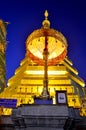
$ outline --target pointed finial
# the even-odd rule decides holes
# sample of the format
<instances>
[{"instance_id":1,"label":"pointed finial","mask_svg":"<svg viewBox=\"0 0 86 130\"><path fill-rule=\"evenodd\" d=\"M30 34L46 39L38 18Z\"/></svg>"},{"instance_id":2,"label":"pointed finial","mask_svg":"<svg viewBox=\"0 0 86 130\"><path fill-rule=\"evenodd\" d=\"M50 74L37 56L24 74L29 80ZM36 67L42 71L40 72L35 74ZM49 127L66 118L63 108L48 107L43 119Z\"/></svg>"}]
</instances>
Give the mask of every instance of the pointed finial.
<instances>
[{"instance_id":1,"label":"pointed finial","mask_svg":"<svg viewBox=\"0 0 86 130\"><path fill-rule=\"evenodd\" d=\"M48 11L46 10L44 14L46 20L47 18L48 20Z\"/></svg>"},{"instance_id":2,"label":"pointed finial","mask_svg":"<svg viewBox=\"0 0 86 130\"><path fill-rule=\"evenodd\" d=\"M43 28L49 28L50 26L50 21L48 19L48 14L49 16L47 9L44 14L45 18L46 19L42 22Z\"/></svg>"}]
</instances>

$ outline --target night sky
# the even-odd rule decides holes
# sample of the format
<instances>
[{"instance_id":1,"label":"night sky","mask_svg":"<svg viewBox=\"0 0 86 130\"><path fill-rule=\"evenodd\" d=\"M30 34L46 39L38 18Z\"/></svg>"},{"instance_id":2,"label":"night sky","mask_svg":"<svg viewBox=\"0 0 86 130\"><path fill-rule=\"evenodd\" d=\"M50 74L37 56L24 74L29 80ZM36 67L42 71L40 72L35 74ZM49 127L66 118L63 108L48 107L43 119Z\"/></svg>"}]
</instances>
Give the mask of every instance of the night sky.
<instances>
[{"instance_id":1,"label":"night sky","mask_svg":"<svg viewBox=\"0 0 86 130\"><path fill-rule=\"evenodd\" d=\"M80 78L81 77L86 83L86 5L85 0L38 0L1 0L3 1L0 0L0 19L5 20L3 21L9 22L9 25L7 27L7 41L6 60L6 80L8 81L9 78L14 75L15 70L18 68L21 61L25 56L26 49L25 47L25 43L28 36L31 33L36 29L40 28L41 26L41 24L44 19L44 13L46 9L48 10L49 14L49 19L51 23L51 28L53 28L61 32L66 38L68 42L68 55L69 59L73 62L73 66L78 70Z\"/></svg>"}]
</instances>

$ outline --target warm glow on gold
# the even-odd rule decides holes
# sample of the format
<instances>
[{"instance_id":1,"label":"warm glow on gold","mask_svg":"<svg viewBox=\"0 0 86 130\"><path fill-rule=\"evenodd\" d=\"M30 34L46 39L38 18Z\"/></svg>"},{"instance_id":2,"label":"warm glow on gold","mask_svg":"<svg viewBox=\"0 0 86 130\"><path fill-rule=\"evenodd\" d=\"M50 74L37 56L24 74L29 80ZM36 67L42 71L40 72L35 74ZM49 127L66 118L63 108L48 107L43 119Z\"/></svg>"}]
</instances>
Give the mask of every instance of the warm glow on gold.
<instances>
[{"instance_id":1,"label":"warm glow on gold","mask_svg":"<svg viewBox=\"0 0 86 130\"><path fill-rule=\"evenodd\" d=\"M47 99L48 95L53 101L53 104L57 104L56 99L56 95L57 91L65 91L66 94L68 107L77 108L80 110L80 114L81 116L86 115L86 99L85 99L83 104L83 99L80 98L82 97L84 98L85 93L84 89L85 85L84 81L78 76L78 72L73 66L72 62L68 59L67 54L67 42L65 37L58 31L54 29L50 28L50 22L48 19L48 13L46 10L45 15L45 19L42 23L42 28L36 30L29 35L26 41L26 53L25 58L21 61L20 66L16 69L15 74L15 75L11 77L8 81L7 85L8 87L4 89L4 91L0 94L0 98L5 99L17 99L17 104L15 107L19 106L22 104L34 104L34 97L39 97L43 98L42 95L44 89L48 94ZM12 109L13 108L4 108L2 105L0 108L0 115L11 115ZM0 50L4 50L3 49L1 44L0 49Z\"/></svg>"},{"instance_id":2,"label":"warm glow on gold","mask_svg":"<svg viewBox=\"0 0 86 130\"><path fill-rule=\"evenodd\" d=\"M48 75L63 75L67 74L67 71L61 71L63 70L57 71L59 70L55 71L48 71ZM31 70L27 70L26 69L25 74L32 74L33 75L34 74L39 75L43 75L44 73L44 71L43 70L35 71L37 70L33 71Z\"/></svg>"},{"instance_id":3,"label":"warm glow on gold","mask_svg":"<svg viewBox=\"0 0 86 130\"><path fill-rule=\"evenodd\" d=\"M48 47L49 55L48 59L51 59L56 57L60 55L64 50L65 49L66 49L65 45L60 41L59 40L54 38L55 37L48 37ZM45 44L45 37L41 37L39 38L35 38L32 42L31 40L31 44L30 42L27 48L30 50L30 51L33 55L34 53L34 56L38 57L42 59L43 59L43 51Z\"/></svg>"}]
</instances>

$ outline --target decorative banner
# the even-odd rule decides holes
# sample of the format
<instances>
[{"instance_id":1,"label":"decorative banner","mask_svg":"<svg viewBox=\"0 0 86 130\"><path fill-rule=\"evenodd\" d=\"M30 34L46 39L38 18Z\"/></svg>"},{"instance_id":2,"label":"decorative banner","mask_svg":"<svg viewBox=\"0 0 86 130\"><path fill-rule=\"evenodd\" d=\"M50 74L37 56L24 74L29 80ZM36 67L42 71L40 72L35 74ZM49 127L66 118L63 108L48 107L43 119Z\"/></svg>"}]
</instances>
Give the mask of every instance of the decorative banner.
<instances>
[{"instance_id":1,"label":"decorative banner","mask_svg":"<svg viewBox=\"0 0 86 130\"><path fill-rule=\"evenodd\" d=\"M52 98L50 99L46 99L38 98L34 98L34 103L36 104L45 105L52 104L53 103Z\"/></svg>"},{"instance_id":2,"label":"decorative banner","mask_svg":"<svg viewBox=\"0 0 86 130\"><path fill-rule=\"evenodd\" d=\"M17 104L17 99L0 99L0 108L2 106L6 108L15 108Z\"/></svg>"}]
</instances>

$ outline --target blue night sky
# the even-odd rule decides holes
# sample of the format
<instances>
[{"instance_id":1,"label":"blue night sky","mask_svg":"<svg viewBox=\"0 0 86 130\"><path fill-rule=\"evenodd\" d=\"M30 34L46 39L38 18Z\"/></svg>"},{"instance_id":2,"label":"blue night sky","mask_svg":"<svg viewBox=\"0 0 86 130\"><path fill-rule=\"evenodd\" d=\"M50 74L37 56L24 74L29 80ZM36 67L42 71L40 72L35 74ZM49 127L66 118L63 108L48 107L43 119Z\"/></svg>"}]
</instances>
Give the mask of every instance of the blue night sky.
<instances>
[{"instance_id":1,"label":"blue night sky","mask_svg":"<svg viewBox=\"0 0 86 130\"><path fill-rule=\"evenodd\" d=\"M0 2L0 19L10 23L7 27L7 41L6 60L6 70L7 68L6 75L6 80L8 81L9 78L14 75L16 68L18 68L21 61L25 56L25 43L27 36L31 33L36 29L41 27L41 24L44 18L44 11L47 9L49 13L49 19L51 23L51 27L61 32L66 38L68 42L68 55L69 59L73 62L73 66L78 70L79 74L80 77L86 81L86 5L85 0L38 0L3 0L1 1Z\"/></svg>"}]
</instances>

